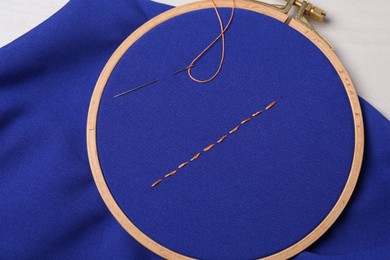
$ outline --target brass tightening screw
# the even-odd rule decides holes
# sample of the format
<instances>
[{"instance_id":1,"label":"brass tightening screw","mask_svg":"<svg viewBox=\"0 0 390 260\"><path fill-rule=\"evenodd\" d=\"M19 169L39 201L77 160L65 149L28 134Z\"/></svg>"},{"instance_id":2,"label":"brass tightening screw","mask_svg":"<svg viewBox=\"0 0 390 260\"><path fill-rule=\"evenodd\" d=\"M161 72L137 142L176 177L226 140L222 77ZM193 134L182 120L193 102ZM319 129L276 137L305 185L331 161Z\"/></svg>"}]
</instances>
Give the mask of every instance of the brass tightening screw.
<instances>
[{"instance_id":1,"label":"brass tightening screw","mask_svg":"<svg viewBox=\"0 0 390 260\"><path fill-rule=\"evenodd\" d=\"M313 19L318 22L323 22L326 16L326 11L313 5L312 3L308 3L308 4L305 9L305 15L307 15L311 17ZM303 3L301 1L297 0L294 3L295 6L300 7L301 7Z\"/></svg>"}]
</instances>

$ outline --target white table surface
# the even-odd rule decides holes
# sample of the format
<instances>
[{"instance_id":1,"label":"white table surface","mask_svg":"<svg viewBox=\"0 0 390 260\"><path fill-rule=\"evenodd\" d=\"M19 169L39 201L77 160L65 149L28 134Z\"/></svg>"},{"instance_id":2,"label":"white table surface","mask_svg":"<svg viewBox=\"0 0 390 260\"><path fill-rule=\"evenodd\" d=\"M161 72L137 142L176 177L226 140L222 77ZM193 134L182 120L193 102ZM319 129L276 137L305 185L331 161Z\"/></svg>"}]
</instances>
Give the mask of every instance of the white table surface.
<instances>
[{"instance_id":1,"label":"white table surface","mask_svg":"<svg viewBox=\"0 0 390 260\"><path fill-rule=\"evenodd\" d=\"M352 78L359 94L373 105L390 120L390 27L387 21L390 14L390 1L386 0L368 1L344 0L312 0L313 3L326 10L328 14L326 23L315 25L319 30L332 44L336 52L343 62ZM0 0L0 47L4 46L38 25L64 6L69 0ZM178 5L194 1L192 0L155 0L153 1L174 5ZM275 0L271 2L284 3L280 0Z\"/></svg>"}]
</instances>

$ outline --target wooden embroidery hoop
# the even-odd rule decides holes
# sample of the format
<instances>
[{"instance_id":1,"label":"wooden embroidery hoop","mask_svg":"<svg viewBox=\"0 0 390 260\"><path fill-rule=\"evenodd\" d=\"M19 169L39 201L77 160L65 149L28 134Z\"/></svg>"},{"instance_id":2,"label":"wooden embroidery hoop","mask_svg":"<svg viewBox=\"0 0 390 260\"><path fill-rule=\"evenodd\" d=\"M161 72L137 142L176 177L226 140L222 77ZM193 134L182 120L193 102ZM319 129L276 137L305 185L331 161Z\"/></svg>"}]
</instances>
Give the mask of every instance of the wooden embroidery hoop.
<instances>
[{"instance_id":1,"label":"wooden embroidery hoop","mask_svg":"<svg viewBox=\"0 0 390 260\"><path fill-rule=\"evenodd\" d=\"M235 0L236 7L266 15L285 23L302 34L319 48L329 60L336 70L345 87L350 103L353 115L354 123L355 141L353 161L348 179L342 193L333 208L321 223L305 237L295 244L283 250L262 259L286 259L292 257L310 246L328 230L340 215L350 198L356 185L358 179L363 158L364 142L364 131L362 114L358 98L350 77L339 59L330 46L314 29L309 28L303 23L295 19L288 22L288 15L278 11L266 5L248 0ZM189 12L213 7L211 1L200 1L181 6L170 10L159 15L142 26L127 38L118 48L111 57L105 66L98 80L94 90L90 104L87 123L87 146L90 165L95 182L103 200L116 219L129 234L145 247L162 257L168 259L192 259L194 258L182 255L167 248L151 239L133 224L116 202L108 187L101 168L98 156L96 137L96 127L99 107L102 95L107 82L116 65L130 47L145 34L158 25L172 18ZM230 1L219 0L215 0L218 7L231 7Z\"/></svg>"}]
</instances>

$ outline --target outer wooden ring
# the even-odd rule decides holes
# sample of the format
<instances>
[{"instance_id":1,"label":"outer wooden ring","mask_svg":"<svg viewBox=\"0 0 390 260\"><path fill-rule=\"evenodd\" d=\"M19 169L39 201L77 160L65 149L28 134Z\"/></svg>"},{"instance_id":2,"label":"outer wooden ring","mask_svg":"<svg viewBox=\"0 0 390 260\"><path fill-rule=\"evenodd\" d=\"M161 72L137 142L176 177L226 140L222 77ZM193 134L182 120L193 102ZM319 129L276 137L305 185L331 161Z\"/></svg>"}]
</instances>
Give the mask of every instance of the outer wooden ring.
<instances>
[{"instance_id":1,"label":"outer wooden ring","mask_svg":"<svg viewBox=\"0 0 390 260\"><path fill-rule=\"evenodd\" d=\"M98 80L94 90L90 104L87 123L87 146L90 165L95 182L100 193L104 201L111 212L124 229L139 242L150 250L164 258L169 259L193 259L193 258L179 254L159 244L150 238L134 225L127 217L116 202L108 187L99 163L96 139L96 126L100 102L104 89L109 78L116 65L129 48L146 33L156 26L170 19L185 13L208 8L212 8L211 1L202 1L188 4L170 10L154 18L139 28L124 41L113 54L105 66ZM345 207L351 196L356 185L358 179L363 158L364 142L364 131L362 114L358 98L350 77L339 59L330 47L312 31L299 22L294 19L288 24L293 28L301 33L316 45L326 56L337 71L343 83L347 93L353 113L355 137L354 155L350 173L345 186L338 200L328 215L312 232L295 244L279 252L263 259L287 259L297 254L305 249L313 243L327 231L339 216ZM246 9L272 17L284 23L288 20L288 16L266 6L246 0L235 0L237 8ZM230 7L230 1L218 0L214 0L219 7Z\"/></svg>"}]
</instances>

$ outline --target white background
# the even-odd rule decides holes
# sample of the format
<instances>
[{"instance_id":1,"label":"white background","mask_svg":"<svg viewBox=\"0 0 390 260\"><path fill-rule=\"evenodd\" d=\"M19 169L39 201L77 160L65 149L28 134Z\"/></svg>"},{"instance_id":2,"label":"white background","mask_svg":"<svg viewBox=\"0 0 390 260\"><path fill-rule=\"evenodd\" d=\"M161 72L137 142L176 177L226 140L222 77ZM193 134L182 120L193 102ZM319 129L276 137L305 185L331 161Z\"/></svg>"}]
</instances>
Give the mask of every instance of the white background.
<instances>
[{"instance_id":1,"label":"white background","mask_svg":"<svg viewBox=\"0 0 390 260\"><path fill-rule=\"evenodd\" d=\"M328 12L327 22L322 24L314 24L318 29L330 41L352 77L359 95L366 99L390 120L390 28L388 21L390 14L390 1L386 0L367 1L345 0L312 0L312 2ZM66 4L69 0L0 0L0 47L9 43L33 28L53 14ZM194 0L154 0L158 2L175 5L191 2ZM272 0L272 2L283 3L283 0Z\"/></svg>"}]
</instances>

